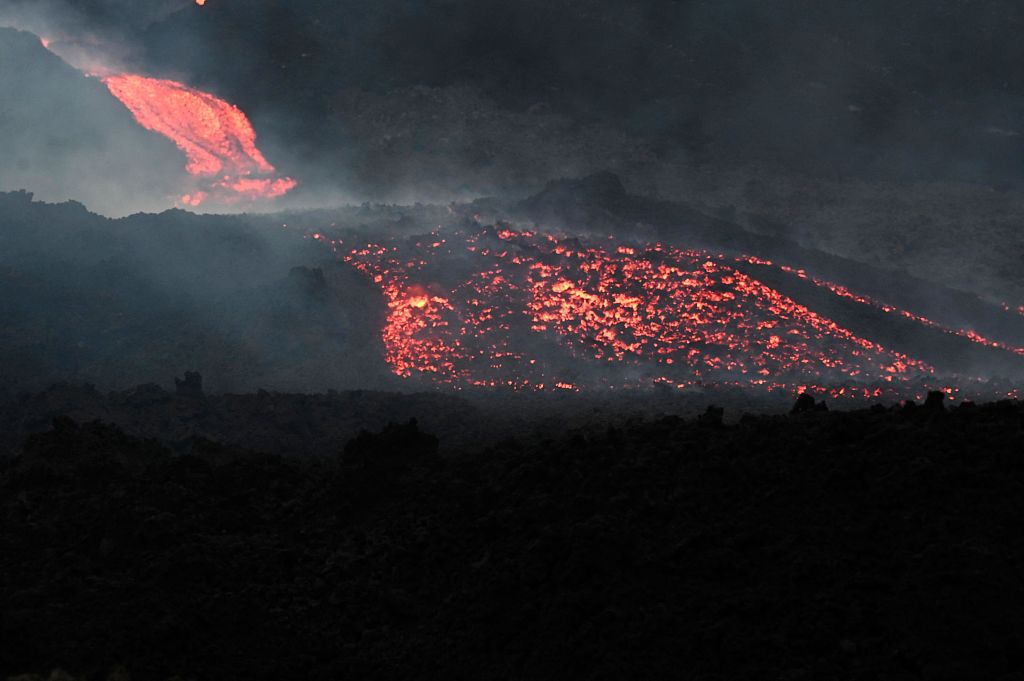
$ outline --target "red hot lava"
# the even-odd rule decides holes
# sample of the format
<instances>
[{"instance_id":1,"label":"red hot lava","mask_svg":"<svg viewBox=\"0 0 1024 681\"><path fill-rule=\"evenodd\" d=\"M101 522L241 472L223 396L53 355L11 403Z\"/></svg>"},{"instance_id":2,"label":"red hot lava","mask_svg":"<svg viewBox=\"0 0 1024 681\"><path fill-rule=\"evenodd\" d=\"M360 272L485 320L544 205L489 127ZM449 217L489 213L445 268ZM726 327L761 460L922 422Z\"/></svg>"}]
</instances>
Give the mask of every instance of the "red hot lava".
<instances>
[{"instance_id":1,"label":"red hot lava","mask_svg":"<svg viewBox=\"0 0 1024 681\"><path fill-rule=\"evenodd\" d=\"M256 134L246 115L235 106L207 93L199 91L177 82L129 74L122 74L102 78L107 87L131 112L139 124L172 140L187 156L187 173L202 179L202 188L182 197L182 203L195 207L211 196L227 202L249 199L271 199L284 195L297 185L296 181L288 177L274 177L275 169L266 159L256 145Z\"/></svg>"},{"instance_id":2,"label":"red hot lava","mask_svg":"<svg viewBox=\"0 0 1024 681\"><path fill-rule=\"evenodd\" d=\"M641 385L655 382L683 387L697 385L738 385L790 390L814 387L836 394L882 395L879 387L929 376L933 367L855 334L736 269L727 258L657 244L637 246L587 244L526 231L486 229L474 234L436 235L414 244L399 242L349 251L344 259L369 277L382 289L389 311L382 333L387 361L398 376L427 375L439 382L535 389Z\"/></svg>"}]
</instances>

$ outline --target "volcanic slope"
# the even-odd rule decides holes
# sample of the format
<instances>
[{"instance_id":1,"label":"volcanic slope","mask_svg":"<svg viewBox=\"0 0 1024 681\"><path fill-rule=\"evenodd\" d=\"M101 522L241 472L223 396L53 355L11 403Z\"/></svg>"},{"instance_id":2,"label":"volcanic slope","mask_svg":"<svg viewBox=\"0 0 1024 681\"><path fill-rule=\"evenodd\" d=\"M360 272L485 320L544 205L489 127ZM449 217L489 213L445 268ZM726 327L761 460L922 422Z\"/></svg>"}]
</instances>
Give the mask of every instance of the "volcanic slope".
<instances>
[{"instance_id":1,"label":"volcanic slope","mask_svg":"<svg viewBox=\"0 0 1024 681\"><path fill-rule=\"evenodd\" d=\"M366 244L315 233L380 288L389 311L381 334L391 368L398 376L420 375L444 383L538 389L614 388L659 383L681 387L722 383L795 392L811 388L839 397L917 396L905 386L929 384L954 394L979 378L999 373L1019 376L1024 368L1024 320L1012 310L984 304L976 297L805 249L790 242L752 234L735 225L703 216L685 206L627 195L615 176L603 173L580 180L553 182L545 192L509 208L478 202L476 207L497 214L516 214L529 229L500 222L488 227L479 212L468 211L464 224L411 238L400 236ZM548 225L564 226L553 234Z\"/></svg>"},{"instance_id":2,"label":"volcanic slope","mask_svg":"<svg viewBox=\"0 0 1024 681\"><path fill-rule=\"evenodd\" d=\"M888 397L920 398L926 388L977 388L959 397L1008 394L973 383L976 377L1021 376L1024 318L969 296L746 232L736 226L707 218L683 206L620 194L616 199L558 187L511 207L485 201L449 206L368 206L264 216L195 216L180 210L109 221L76 204L46 205L23 193L0 195L0 308L4 313L1 373L7 390L39 390L56 381L92 382L104 389L122 389L198 369L213 392L267 389L296 392L359 388L418 390L443 382L463 387L560 389L666 385L690 387L731 381L761 390L774 383L793 393L813 385L876 398L875 388L901 387ZM487 211L515 216L521 227L482 216ZM572 199L573 210L552 211L559 197ZM577 184L618 186L605 177Z\"/></svg>"},{"instance_id":3,"label":"volcanic slope","mask_svg":"<svg viewBox=\"0 0 1024 681\"><path fill-rule=\"evenodd\" d=\"M808 248L786 238L753 233L732 222L707 216L688 204L628 194L615 174L601 173L582 178L553 181L543 191L520 202L496 208L484 202L476 209L480 212L512 216L521 224L547 226L597 236L615 235L632 241L661 243L735 258L739 270L822 314L859 335L915 355L945 371L1016 376L1021 372L1019 348L1024 347L1024 316L1016 312L1015 305L995 304L958 288L955 278L944 285Z\"/></svg>"}]
</instances>

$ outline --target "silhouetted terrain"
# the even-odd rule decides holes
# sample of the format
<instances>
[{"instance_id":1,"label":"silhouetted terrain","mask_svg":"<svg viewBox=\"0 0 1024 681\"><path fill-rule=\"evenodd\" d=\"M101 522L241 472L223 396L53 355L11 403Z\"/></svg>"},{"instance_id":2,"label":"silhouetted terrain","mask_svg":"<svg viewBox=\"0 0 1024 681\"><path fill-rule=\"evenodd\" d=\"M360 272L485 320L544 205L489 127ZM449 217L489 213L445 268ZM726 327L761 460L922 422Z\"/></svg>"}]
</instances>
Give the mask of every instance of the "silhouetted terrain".
<instances>
[{"instance_id":1,"label":"silhouetted terrain","mask_svg":"<svg viewBox=\"0 0 1024 681\"><path fill-rule=\"evenodd\" d=\"M667 414L692 416L704 410L709 399L729 409L728 420L735 421L742 412L785 411L789 397L756 393L735 388L685 392L669 388L631 391L626 398L609 392L520 394L497 390L408 393L362 390L330 391L325 394L290 394L261 390L254 394L204 394L198 381L199 389L179 383L173 391L148 383L125 390L102 393L92 385L58 384L38 393L0 398L0 457L18 452L26 436L46 428L55 417L66 415L82 422L100 420L116 425L132 436L157 439L177 453L189 453L198 442L209 440L281 456L308 457L336 451L362 429L378 429L393 421L417 417L422 425L443 439L443 451L461 451L486 441L515 436L530 442L542 439L553 429L622 425L629 420Z\"/></svg>"},{"instance_id":2,"label":"silhouetted terrain","mask_svg":"<svg viewBox=\"0 0 1024 681\"><path fill-rule=\"evenodd\" d=\"M823 412L802 401L794 415L750 417L724 427L713 410L695 421L669 417L569 432L555 427L536 445L512 439L441 453L437 439L412 422L353 437L346 445L299 459L276 457L200 440L183 456L108 425L57 418L50 431L29 437L19 457L4 459L0 471L0 670L12 673L55 668L101 680L117 664L139 681L154 679L514 678L875 679L1014 679L1024 663L1024 589L1019 578L1024 552L1022 407L1008 402L946 410L931 399L927 405L842 413Z\"/></svg>"}]
</instances>

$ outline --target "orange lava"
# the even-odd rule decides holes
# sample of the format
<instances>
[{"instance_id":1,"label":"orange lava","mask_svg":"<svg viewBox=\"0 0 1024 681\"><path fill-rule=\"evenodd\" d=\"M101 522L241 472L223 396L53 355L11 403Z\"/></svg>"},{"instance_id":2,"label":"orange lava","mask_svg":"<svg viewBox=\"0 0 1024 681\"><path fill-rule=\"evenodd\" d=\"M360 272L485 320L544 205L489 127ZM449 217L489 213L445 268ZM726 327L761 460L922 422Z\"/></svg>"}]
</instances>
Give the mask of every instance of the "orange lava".
<instances>
[{"instance_id":1,"label":"orange lava","mask_svg":"<svg viewBox=\"0 0 1024 681\"><path fill-rule=\"evenodd\" d=\"M296 181L287 177L274 177L275 169L266 159L256 145L256 134L246 115L232 104L177 82L129 74L107 76L103 79L108 88L131 112L140 125L171 140L187 157L187 173L202 179L202 189L182 198L185 205L198 205L211 195L228 202L243 199L270 199L284 195L296 186Z\"/></svg>"},{"instance_id":2,"label":"orange lava","mask_svg":"<svg viewBox=\"0 0 1024 681\"><path fill-rule=\"evenodd\" d=\"M488 228L473 234L434 234L415 244L404 240L352 250L343 257L380 287L389 309L382 333L386 359L398 376L426 375L441 383L540 389L577 389L589 386L630 386L660 383L681 387L700 385L759 386L768 389L803 390L813 388L835 395L881 396L880 387L930 376L931 366L859 336L736 269L727 258L658 244L622 246L583 243L530 232Z\"/></svg>"}]
</instances>

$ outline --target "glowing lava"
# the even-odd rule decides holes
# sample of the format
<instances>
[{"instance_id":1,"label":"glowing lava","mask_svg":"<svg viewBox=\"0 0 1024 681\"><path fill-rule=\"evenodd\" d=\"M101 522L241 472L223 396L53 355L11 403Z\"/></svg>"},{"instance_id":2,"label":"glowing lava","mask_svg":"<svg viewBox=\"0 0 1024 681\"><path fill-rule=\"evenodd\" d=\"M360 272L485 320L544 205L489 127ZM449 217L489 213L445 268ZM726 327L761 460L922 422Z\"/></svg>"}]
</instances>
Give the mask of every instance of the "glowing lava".
<instances>
[{"instance_id":1,"label":"glowing lava","mask_svg":"<svg viewBox=\"0 0 1024 681\"><path fill-rule=\"evenodd\" d=\"M540 389L574 389L588 385L621 386L665 383L679 387L698 385L738 385L790 390L814 387L836 394L882 395L878 386L924 378L934 373L930 365L859 336L740 271L726 257L656 244L641 246L592 244L529 232L489 228L473 234L435 234L415 244L403 241L348 251L343 258L378 284L387 301L388 314L382 333L386 359L398 376L426 375L439 382Z\"/></svg>"},{"instance_id":2,"label":"glowing lava","mask_svg":"<svg viewBox=\"0 0 1024 681\"><path fill-rule=\"evenodd\" d=\"M187 157L187 173L202 179L202 188L181 198L188 205L198 205L211 196L227 202L243 199L271 199L284 195L297 185L296 181L287 177L274 177L275 169L266 159L256 145L256 134L246 115L232 104L177 82L128 74L104 77L103 81L109 89L131 112L140 125L171 140Z\"/></svg>"},{"instance_id":3,"label":"glowing lava","mask_svg":"<svg viewBox=\"0 0 1024 681\"><path fill-rule=\"evenodd\" d=\"M816 286L827 289L837 296L849 299L864 305L876 308L886 313L894 313L928 327L936 329L944 333L965 338L971 342L991 348L1010 352L1024 357L1024 347L1015 346L988 338L971 329L962 329L946 326L921 315L881 302L870 297L854 293L844 286L815 277L811 277L803 270L779 264L779 269L802 279L809 280ZM754 258L745 257L739 260L753 264L772 265L771 261L764 261ZM1008 309L1006 304L1003 308Z\"/></svg>"}]
</instances>

